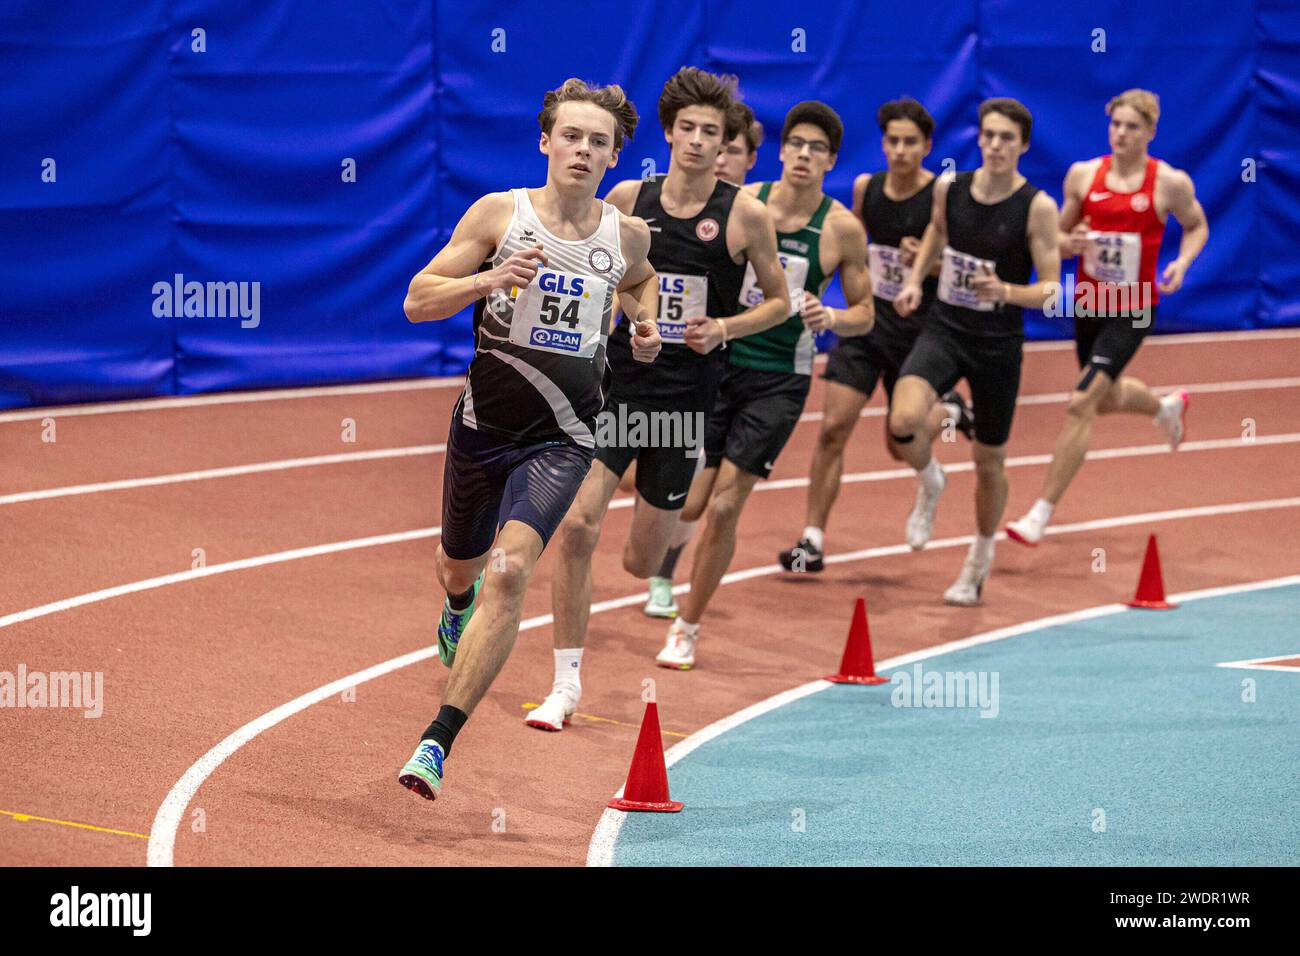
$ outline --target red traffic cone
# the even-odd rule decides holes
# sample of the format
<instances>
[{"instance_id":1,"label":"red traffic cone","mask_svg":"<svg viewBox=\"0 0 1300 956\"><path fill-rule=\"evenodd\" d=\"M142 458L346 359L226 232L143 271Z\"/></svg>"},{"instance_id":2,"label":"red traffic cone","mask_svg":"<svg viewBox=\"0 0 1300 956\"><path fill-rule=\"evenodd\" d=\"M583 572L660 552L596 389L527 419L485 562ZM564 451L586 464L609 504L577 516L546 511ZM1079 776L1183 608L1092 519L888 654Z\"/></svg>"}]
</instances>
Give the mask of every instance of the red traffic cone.
<instances>
[{"instance_id":1,"label":"red traffic cone","mask_svg":"<svg viewBox=\"0 0 1300 956\"><path fill-rule=\"evenodd\" d=\"M841 661L839 674L828 675L825 679L834 683L848 683L868 685L888 683L888 678L875 675L865 603L864 599L858 598L856 603L852 622Z\"/></svg>"},{"instance_id":2,"label":"red traffic cone","mask_svg":"<svg viewBox=\"0 0 1300 956\"><path fill-rule=\"evenodd\" d=\"M656 703L652 701L647 703L634 754L622 797L611 799L607 806L622 811L679 812L685 805L670 798Z\"/></svg>"},{"instance_id":3,"label":"red traffic cone","mask_svg":"<svg viewBox=\"0 0 1300 956\"><path fill-rule=\"evenodd\" d=\"M1130 607L1148 609L1176 609L1178 605L1166 602L1159 555L1155 535L1150 534L1143 565L1134 600L1125 603Z\"/></svg>"}]
</instances>

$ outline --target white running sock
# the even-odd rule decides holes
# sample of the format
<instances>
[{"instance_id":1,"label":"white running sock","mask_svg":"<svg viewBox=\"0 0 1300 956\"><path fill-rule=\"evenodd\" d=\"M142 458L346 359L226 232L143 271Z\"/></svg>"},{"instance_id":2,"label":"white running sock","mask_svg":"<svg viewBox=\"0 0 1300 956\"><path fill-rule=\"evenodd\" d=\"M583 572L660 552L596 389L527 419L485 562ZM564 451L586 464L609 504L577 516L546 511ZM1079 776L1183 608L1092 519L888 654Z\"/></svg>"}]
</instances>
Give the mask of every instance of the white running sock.
<instances>
[{"instance_id":1,"label":"white running sock","mask_svg":"<svg viewBox=\"0 0 1300 956\"><path fill-rule=\"evenodd\" d=\"M698 636L699 627L699 623L690 623L679 617L675 623L679 630L687 636L692 638Z\"/></svg>"},{"instance_id":2,"label":"white running sock","mask_svg":"<svg viewBox=\"0 0 1300 956\"><path fill-rule=\"evenodd\" d=\"M982 564L990 564L992 560L994 551L994 537L977 534L970 547L969 556Z\"/></svg>"},{"instance_id":3,"label":"white running sock","mask_svg":"<svg viewBox=\"0 0 1300 956\"><path fill-rule=\"evenodd\" d=\"M940 486L943 480L942 475L942 469L936 458L931 457L926 466L918 472L921 481L931 490L936 489Z\"/></svg>"},{"instance_id":4,"label":"white running sock","mask_svg":"<svg viewBox=\"0 0 1300 956\"><path fill-rule=\"evenodd\" d=\"M809 526L804 529L802 536L802 540L807 540L818 552L824 552L824 533L823 529L811 526Z\"/></svg>"},{"instance_id":5,"label":"white running sock","mask_svg":"<svg viewBox=\"0 0 1300 956\"><path fill-rule=\"evenodd\" d=\"M553 690L558 690L562 687L566 688L576 697L580 695L580 667L584 648L578 648L554 649L555 671Z\"/></svg>"},{"instance_id":6,"label":"white running sock","mask_svg":"<svg viewBox=\"0 0 1300 956\"><path fill-rule=\"evenodd\" d=\"M1050 520L1054 511L1054 505L1045 499L1040 498L1033 505L1028 514L1029 518L1045 526Z\"/></svg>"}]
</instances>

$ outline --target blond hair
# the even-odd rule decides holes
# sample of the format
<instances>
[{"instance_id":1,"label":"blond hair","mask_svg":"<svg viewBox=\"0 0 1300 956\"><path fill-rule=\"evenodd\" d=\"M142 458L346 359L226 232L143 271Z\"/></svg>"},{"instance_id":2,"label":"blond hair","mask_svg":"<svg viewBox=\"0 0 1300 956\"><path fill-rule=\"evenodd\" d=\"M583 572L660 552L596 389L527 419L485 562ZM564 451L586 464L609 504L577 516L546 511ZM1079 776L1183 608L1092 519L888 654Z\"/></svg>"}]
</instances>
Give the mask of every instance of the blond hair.
<instances>
[{"instance_id":1,"label":"blond hair","mask_svg":"<svg viewBox=\"0 0 1300 956\"><path fill-rule=\"evenodd\" d=\"M545 94L542 109L538 115L538 121L542 131L549 136L554 124L559 105L566 102L589 102L607 111L614 117L616 125L614 143L615 150L621 149L625 139L631 139L638 124L638 113L633 103L619 85L591 86L577 77L567 79L560 87Z\"/></svg>"},{"instance_id":2,"label":"blond hair","mask_svg":"<svg viewBox=\"0 0 1300 956\"><path fill-rule=\"evenodd\" d=\"M1159 97L1153 92L1138 88L1134 88L1125 91L1111 99L1106 106L1106 113L1109 118L1115 109L1122 106L1128 106L1140 114L1153 129L1156 125L1160 114Z\"/></svg>"}]
</instances>

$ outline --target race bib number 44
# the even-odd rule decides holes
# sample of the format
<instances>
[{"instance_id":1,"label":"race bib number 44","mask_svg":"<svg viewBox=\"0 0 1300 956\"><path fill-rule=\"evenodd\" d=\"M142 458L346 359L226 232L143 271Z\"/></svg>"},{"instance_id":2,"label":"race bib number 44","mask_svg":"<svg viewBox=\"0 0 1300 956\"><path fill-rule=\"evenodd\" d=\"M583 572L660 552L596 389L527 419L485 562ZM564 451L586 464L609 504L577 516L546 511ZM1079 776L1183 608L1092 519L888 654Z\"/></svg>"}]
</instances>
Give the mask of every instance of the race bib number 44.
<instances>
[{"instance_id":1,"label":"race bib number 44","mask_svg":"<svg viewBox=\"0 0 1300 956\"><path fill-rule=\"evenodd\" d=\"M599 346L605 305L609 295L609 285L603 280L589 275L576 275L557 270L543 269L538 271L533 282L517 293L510 329L510 341L519 346L582 358L592 358Z\"/></svg>"},{"instance_id":2,"label":"race bib number 44","mask_svg":"<svg viewBox=\"0 0 1300 956\"><path fill-rule=\"evenodd\" d=\"M667 344L683 344L687 319L700 318L707 316L707 277L696 275L684 275L660 272L657 322L662 341Z\"/></svg>"},{"instance_id":3,"label":"race bib number 44","mask_svg":"<svg viewBox=\"0 0 1300 956\"><path fill-rule=\"evenodd\" d=\"M803 296L810 267L809 260L801 256L785 253L778 253L783 270L792 307L793 313L797 314L801 309ZM757 282L756 274L752 264L747 264L740 295L740 307L745 310L753 308L764 302L764 295Z\"/></svg>"},{"instance_id":4,"label":"race bib number 44","mask_svg":"<svg viewBox=\"0 0 1300 956\"><path fill-rule=\"evenodd\" d=\"M1084 255L1084 270L1088 275L1101 282L1130 284L1137 282L1141 252L1141 236L1137 233L1128 233L1089 231L1086 236L1088 242Z\"/></svg>"},{"instance_id":5,"label":"race bib number 44","mask_svg":"<svg viewBox=\"0 0 1300 956\"><path fill-rule=\"evenodd\" d=\"M900 294L910 270L903 265L900 248L893 246L872 243L868 247L869 267L874 296L891 301Z\"/></svg>"},{"instance_id":6,"label":"race bib number 44","mask_svg":"<svg viewBox=\"0 0 1300 956\"><path fill-rule=\"evenodd\" d=\"M938 298L947 304L977 311L994 311L995 302L980 299L974 290L973 281L980 273L995 272L996 262L963 254L946 245L942 254L942 265L938 293Z\"/></svg>"}]
</instances>

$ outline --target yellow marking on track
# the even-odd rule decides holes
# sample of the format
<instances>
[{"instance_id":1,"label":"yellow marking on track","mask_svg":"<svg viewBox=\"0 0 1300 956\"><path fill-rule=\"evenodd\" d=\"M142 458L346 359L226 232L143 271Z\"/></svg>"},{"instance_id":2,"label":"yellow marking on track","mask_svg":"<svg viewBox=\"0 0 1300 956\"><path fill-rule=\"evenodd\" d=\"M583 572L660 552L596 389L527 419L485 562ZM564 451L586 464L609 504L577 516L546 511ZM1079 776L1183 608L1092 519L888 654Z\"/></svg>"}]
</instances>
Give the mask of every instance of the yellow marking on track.
<instances>
[{"instance_id":1,"label":"yellow marking on track","mask_svg":"<svg viewBox=\"0 0 1300 956\"><path fill-rule=\"evenodd\" d=\"M132 837L147 840L149 835L110 828L101 827L84 823L47 818L35 815L4 810L0 810L0 815L8 816L17 822L39 822L71 827L122 836Z\"/></svg>"},{"instance_id":2,"label":"yellow marking on track","mask_svg":"<svg viewBox=\"0 0 1300 956\"><path fill-rule=\"evenodd\" d=\"M576 712L572 715L589 721L607 723L639 730L640 725L628 723L596 715L592 715ZM661 729L661 735L682 738L687 738L689 734ZM526 710L535 709L541 705L537 703L527 702L521 706Z\"/></svg>"}]
</instances>

